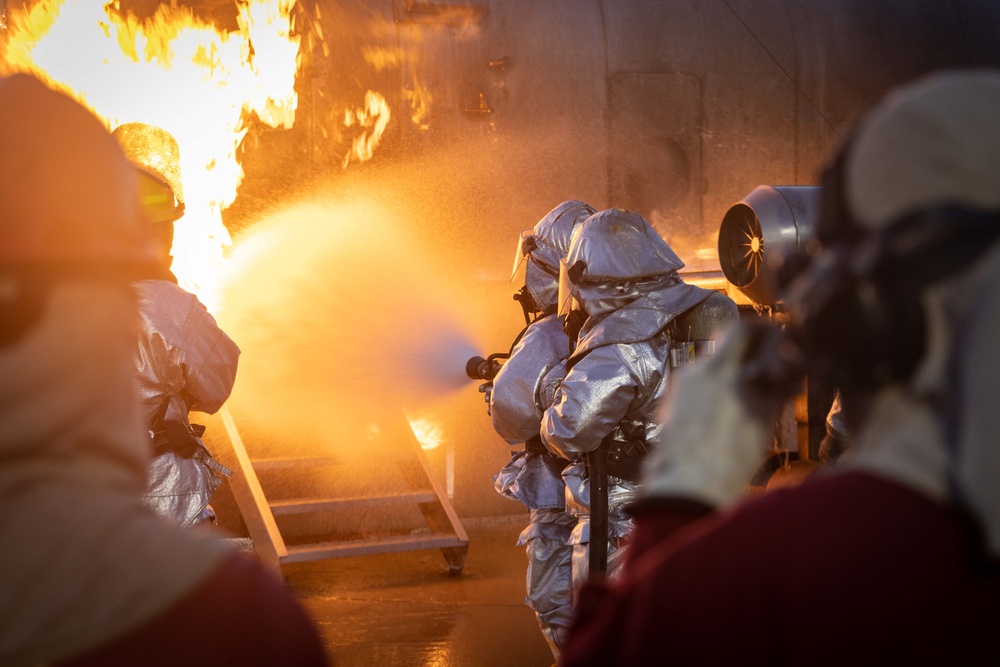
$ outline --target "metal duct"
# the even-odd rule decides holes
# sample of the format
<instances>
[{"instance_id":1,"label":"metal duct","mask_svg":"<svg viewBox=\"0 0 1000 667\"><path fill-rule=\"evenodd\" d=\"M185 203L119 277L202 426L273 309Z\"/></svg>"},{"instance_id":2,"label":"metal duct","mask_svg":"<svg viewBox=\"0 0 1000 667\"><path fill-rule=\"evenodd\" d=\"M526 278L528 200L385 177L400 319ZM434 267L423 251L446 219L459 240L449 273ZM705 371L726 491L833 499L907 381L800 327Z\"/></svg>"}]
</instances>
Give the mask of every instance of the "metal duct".
<instances>
[{"instance_id":1,"label":"metal duct","mask_svg":"<svg viewBox=\"0 0 1000 667\"><path fill-rule=\"evenodd\" d=\"M730 207L724 217L719 231L718 248L721 267L726 279L756 303L772 307L777 305L777 273L785 262L795 256L805 253L808 242L814 237L819 205L820 188L816 186L776 186L762 185L753 190L748 196Z\"/></svg>"}]
</instances>

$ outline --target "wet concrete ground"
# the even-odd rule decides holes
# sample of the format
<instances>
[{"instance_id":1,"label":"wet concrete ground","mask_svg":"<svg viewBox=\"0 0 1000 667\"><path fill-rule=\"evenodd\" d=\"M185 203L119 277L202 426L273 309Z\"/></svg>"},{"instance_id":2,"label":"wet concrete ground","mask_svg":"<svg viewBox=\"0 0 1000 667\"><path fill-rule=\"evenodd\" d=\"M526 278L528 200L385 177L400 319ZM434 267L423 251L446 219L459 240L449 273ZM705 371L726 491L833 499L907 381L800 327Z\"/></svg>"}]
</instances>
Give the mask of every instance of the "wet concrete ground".
<instances>
[{"instance_id":1,"label":"wet concrete ground","mask_svg":"<svg viewBox=\"0 0 1000 667\"><path fill-rule=\"evenodd\" d=\"M340 667L549 667L554 662L530 609L524 603L525 549L516 545L517 536L527 523L527 515L505 516L465 521L464 525L471 542L462 575L451 577L440 551L419 551L320 561L288 565L284 569L286 580L315 618L329 652Z\"/></svg>"}]
</instances>

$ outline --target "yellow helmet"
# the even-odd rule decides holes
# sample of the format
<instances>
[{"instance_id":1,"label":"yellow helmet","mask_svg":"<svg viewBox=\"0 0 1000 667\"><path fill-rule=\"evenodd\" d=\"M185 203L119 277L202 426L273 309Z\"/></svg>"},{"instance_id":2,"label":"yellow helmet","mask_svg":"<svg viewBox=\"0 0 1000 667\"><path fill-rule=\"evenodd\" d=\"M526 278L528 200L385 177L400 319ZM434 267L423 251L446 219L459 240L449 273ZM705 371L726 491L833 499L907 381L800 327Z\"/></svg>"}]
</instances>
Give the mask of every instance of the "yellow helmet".
<instances>
[{"instance_id":1,"label":"yellow helmet","mask_svg":"<svg viewBox=\"0 0 1000 667\"><path fill-rule=\"evenodd\" d=\"M183 215L184 199L180 173L179 147L175 138L168 132L156 126L135 122L118 126L112 134L138 172L138 191L143 210L150 222L159 223L173 222Z\"/></svg>"}]
</instances>

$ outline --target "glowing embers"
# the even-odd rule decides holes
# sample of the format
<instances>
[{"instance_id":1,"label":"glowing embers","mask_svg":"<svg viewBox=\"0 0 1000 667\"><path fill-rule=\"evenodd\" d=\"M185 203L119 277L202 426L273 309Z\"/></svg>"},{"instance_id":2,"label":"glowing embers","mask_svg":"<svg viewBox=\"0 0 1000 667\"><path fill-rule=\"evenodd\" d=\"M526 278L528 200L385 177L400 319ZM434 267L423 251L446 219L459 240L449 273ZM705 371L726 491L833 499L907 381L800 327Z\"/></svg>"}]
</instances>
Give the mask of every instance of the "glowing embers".
<instances>
[{"instance_id":1,"label":"glowing embers","mask_svg":"<svg viewBox=\"0 0 1000 667\"><path fill-rule=\"evenodd\" d=\"M238 31L229 32L204 21L185 6L160 5L146 20L121 11L117 4L100 0L43 0L21 9L11 9L0 62L1 70L33 73L75 96L114 128L123 123L138 122L162 128L175 137L179 146L186 213L175 229L173 270L184 287L196 291L211 308L229 236L220 213L234 201L243 174L236 151L246 132L245 120L253 115L273 127L289 127L294 123L297 100L294 84L299 62L299 36L292 35L291 16L295 0L252 0L236 3Z\"/></svg>"}]
</instances>

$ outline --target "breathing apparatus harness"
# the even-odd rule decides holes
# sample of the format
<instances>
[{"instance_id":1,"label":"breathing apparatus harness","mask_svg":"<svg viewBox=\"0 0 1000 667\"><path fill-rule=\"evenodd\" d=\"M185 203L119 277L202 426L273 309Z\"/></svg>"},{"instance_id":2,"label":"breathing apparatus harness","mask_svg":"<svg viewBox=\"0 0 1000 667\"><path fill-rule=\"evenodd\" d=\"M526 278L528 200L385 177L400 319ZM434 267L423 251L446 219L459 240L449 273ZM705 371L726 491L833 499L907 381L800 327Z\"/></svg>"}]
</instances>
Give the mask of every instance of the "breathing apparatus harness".
<instances>
[{"instance_id":1,"label":"breathing apparatus harness","mask_svg":"<svg viewBox=\"0 0 1000 667\"><path fill-rule=\"evenodd\" d=\"M597 448L587 453L586 461L590 486L590 505L591 539L589 547L589 572L596 577L602 576L607 570L607 540L596 537L608 534L609 476L637 484L641 479L643 462L650 450L646 438L646 424L622 420L608 433ZM679 323L687 315L694 312L704 304L703 300L671 319L649 339L666 346L668 353L665 363L669 368L673 368L694 363L696 357L714 353L714 348L705 341L700 346L688 336L685 342L677 344ZM568 370L582 356L566 364Z\"/></svg>"},{"instance_id":2,"label":"breathing apparatus harness","mask_svg":"<svg viewBox=\"0 0 1000 667\"><path fill-rule=\"evenodd\" d=\"M165 416L169 405L169 399L164 401L154 417L149 429L149 434L154 456L158 456L168 451L172 451L184 458L195 458L201 461L215 472L226 477L232 477L233 471L212 457L207 449L200 439L206 429L205 425L193 424L188 425L176 420L166 420Z\"/></svg>"}]
</instances>

